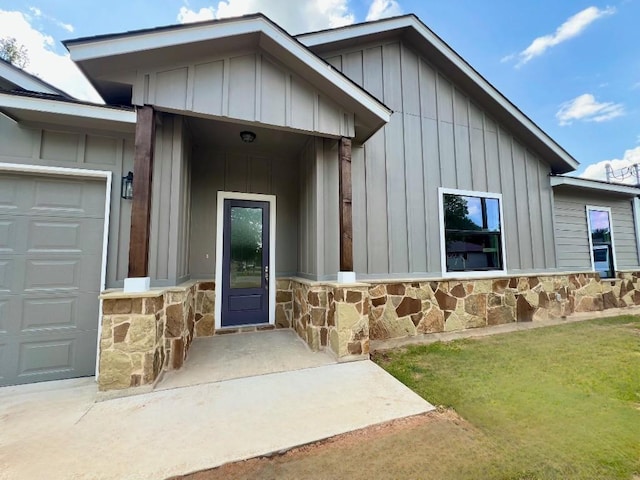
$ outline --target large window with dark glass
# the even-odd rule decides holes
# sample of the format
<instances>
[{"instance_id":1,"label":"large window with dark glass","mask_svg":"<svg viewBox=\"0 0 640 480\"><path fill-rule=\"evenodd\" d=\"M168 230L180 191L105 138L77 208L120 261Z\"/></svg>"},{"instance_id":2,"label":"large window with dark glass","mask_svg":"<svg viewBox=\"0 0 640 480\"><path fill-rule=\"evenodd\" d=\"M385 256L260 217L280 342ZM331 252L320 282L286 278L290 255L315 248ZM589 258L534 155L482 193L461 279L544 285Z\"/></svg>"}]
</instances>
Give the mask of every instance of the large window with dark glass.
<instances>
[{"instance_id":1,"label":"large window with dark glass","mask_svg":"<svg viewBox=\"0 0 640 480\"><path fill-rule=\"evenodd\" d=\"M444 238L447 272L470 271L483 271L504 270L504 259L502 241L502 224L500 202L500 197L480 194L474 195L460 194L443 191L442 195L444 227Z\"/></svg>"}]
</instances>

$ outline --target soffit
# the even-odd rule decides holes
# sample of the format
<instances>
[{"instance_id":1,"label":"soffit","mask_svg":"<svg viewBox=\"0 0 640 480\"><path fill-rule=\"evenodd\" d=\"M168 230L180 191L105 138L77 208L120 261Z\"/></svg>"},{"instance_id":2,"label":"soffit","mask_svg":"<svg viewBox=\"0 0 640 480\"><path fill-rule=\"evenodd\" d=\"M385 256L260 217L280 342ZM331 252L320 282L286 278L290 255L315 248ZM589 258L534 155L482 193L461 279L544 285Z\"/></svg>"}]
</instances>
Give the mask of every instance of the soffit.
<instances>
[{"instance_id":1,"label":"soffit","mask_svg":"<svg viewBox=\"0 0 640 480\"><path fill-rule=\"evenodd\" d=\"M135 132L136 113L131 109L112 108L84 102L62 99L58 96L29 94L19 94L15 92L9 93L0 93L0 112L17 122L27 124L49 124L76 128L126 133L131 133Z\"/></svg>"},{"instance_id":2,"label":"soffit","mask_svg":"<svg viewBox=\"0 0 640 480\"><path fill-rule=\"evenodd\" d=\"M607 182L590 179L565 176L551 176L551 185L554 191L579 191L596 195L632 197L640 196L640 188L634 186Z\"/></svg>"}]
</instances>

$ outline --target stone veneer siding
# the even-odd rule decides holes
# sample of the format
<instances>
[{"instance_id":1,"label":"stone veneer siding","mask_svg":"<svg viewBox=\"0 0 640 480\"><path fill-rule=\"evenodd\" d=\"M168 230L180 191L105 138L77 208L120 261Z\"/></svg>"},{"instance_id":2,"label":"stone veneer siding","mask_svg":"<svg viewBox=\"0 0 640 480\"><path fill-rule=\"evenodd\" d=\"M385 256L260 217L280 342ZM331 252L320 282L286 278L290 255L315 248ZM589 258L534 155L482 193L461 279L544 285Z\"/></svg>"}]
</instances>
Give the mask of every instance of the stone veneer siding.
<instances>
[{"instance_id":1,"label":"stone veneer siding","mask_svg":"<svg viewBox=\"0 0 640 480\"><path fill-rule=\"evenodd\" d=\"M343 286L337 284L314 282L297 279L279 279L277 283L276 306L276 328L291 328L315 351L329 348L339 359L355 355L367 355L369 351L369 314L368 285L362 284Z\"/></svg>"},{"instance_id":2,"label":"stone veneer siding","mask_svg":"<svg viewBox=\"0 0 640 480\"><path fill-rule=\"evenodd\" d=\"M313 351L328 349L339 359L367 357L370 341L473 328L516 322L541 321L570 315L575 312L591 312L640 304L640 272L621 272L615 280L602 280L594 273L517 276L490 279L378 282L343 285L294 279L277 279L275 328L293 328ZM100 390L111 390L155 383L162 371L181 368L194 337L207 337L215 334L274 328L270 325L215 331L215 283L202 281L167 289L127 295L119 291L103 294L103 312L98 381Z\"/></svg>"},{"instance_id":3,"label":"stone veneer siding","mask_svg":"<svg viewBox=\"0 0 640 480\"><path fill-rule=\"evenodd\" d=\"M567 316L577 312L590 312L636 305L640 305L640 273L621 272L615 280L601 280L597 273L587 273L508 277L496 279L452 280L425 281L372 284L369 288L370 311L369 316L369 325L371 340L378 340L490 326L514 322L540 321Z\"/></svg>"},{"instance_id":4,"label":"stone veneer siding","mask_svg":"<svg viewBox=\"0 0 640 480\"><path fill-rule=\"evenodd\" d=\"M100 390L111 390L153 384L163 370L177 369L182 366L193 338L214 335L215 284L211 282L190 282L182 286L130 295L119 292L108 292L102 295L103 301L102 331L100 341L99 371L98 384Z\"/></svg>"}]
</instances>

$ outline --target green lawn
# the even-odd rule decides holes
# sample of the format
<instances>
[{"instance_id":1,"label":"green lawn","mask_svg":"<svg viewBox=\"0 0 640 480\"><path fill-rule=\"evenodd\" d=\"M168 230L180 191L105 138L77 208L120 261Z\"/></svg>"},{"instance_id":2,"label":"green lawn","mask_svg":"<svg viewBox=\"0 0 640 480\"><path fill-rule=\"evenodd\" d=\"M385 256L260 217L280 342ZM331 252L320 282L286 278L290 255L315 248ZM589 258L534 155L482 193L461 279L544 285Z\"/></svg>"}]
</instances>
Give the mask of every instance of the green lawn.
<instances>
[{"instance_id":1,"label":"green lawn","mask_svg":"<svg viewBox=\"0 0 640 480\"><path fill-rule=\"evenodd\" d=\"M450 407L485 434L487 443L493 451L491 457L479 462L459 462L458 478L535 479L630 479L640 473L640 318L632 316L613 317L490 337L413 347L376 356L377 363L433 404Z\"/></svg>"}]
</instances>

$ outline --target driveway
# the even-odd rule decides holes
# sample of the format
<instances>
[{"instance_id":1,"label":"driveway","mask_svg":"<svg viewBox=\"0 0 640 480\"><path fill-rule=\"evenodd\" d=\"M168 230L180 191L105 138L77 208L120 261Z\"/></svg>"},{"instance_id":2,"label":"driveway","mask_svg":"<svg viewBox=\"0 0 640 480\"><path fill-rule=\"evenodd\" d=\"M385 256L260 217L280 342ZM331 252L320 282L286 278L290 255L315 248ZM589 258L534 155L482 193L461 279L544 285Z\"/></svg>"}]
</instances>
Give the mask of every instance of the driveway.
<instances>
[{"instance_id":1,"label":"driveway","mask_svg":"<svg viewBox=\"0 0 640 480\"><path fill-rule=\"evenodd\" d=\"M433 407L372 362L359 361L201 384L96 402L96 386L91 378L0 389L0 479L160 479L214 467L227 463L283 450L383 422L431 411Z\"/></svg>"}]
</instances>

